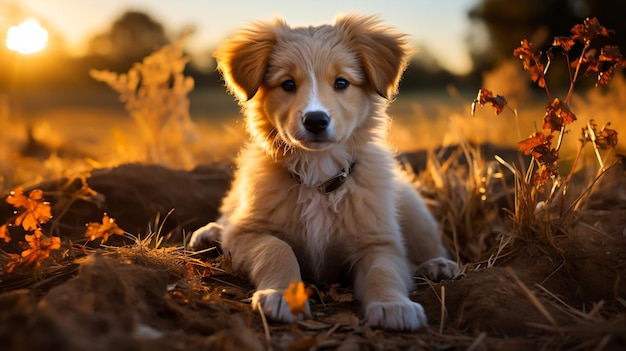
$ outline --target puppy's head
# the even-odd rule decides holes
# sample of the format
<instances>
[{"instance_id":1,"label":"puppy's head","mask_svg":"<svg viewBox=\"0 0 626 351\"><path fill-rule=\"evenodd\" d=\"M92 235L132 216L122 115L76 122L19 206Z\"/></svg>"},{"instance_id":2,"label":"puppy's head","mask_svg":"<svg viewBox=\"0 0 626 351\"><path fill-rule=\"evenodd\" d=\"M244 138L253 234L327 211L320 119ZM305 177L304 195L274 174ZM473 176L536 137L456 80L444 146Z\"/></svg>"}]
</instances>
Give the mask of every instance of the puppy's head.
<instances>
[{"instance_id":1,"label":"puppy's head","mask_svg":"<svg viewBox=\"0 0 626 351\"><path fill-rule=\"evenodd\" d=\"M405 37L382 25L376 17L349 15L337 20L334 25L292 28L279 19L271 23L256 23L236 33L219 48L215 55L220 70L229 89L237 98L246 112L249 131L263 141L270 150L284 145L307 150L323 150L349 139L358 130L365 129L375 123L368 123L383 98L391 99L397 91L399 81L407 62L408 51Z\"/></svg>"}]
</instances>

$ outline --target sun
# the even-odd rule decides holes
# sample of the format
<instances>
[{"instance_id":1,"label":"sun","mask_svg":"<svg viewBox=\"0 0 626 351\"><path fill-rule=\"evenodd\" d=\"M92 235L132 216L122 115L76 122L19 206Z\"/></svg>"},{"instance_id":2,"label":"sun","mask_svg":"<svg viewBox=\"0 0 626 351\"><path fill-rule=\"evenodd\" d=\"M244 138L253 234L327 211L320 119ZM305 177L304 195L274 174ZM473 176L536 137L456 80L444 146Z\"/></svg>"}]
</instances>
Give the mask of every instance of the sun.
<instances>
[{"instance_id":1,"label":"sun","mask_svg":"<svg viewBox=\"0 0 626 351\"><path fill-rule=\"evenodd\" d=\"M15 26L10 27L7 33L6 41L6 45L9 50L24 54L32 54L40 51L44 49L48 40L48 32L40 24L36 19L30 18Z\"/></svg>"}]
</instances>

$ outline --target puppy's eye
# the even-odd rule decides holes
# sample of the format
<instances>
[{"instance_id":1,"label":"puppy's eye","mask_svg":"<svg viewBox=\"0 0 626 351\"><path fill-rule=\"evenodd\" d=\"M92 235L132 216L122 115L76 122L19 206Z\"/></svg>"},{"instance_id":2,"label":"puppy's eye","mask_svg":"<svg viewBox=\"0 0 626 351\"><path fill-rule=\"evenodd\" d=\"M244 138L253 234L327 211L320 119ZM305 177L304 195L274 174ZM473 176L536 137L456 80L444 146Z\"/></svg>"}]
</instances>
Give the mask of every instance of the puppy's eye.
<instances>
[{"instance_id":1,"label":"puppy's eye","mask_svg":"<svg viewBox=\"0 0 626 351\"><path fill-rule=\"evenodd\" d=\"M296 90L296 83L292 80L286 80L281 83L281 87L284 91L288 92L292 92Z\"/></svg>"},{"instance_id":2,"label":"puppy's eye","mask_svg":"<svg viewBox=\"0 0 626 351\"><path fill-rule=\"evenodd\" d=\"M334 85L334 89L337 90L345 90L350 84L346 79L342 78L339 78L335 80Z\"/></svg>"}]
</instances>

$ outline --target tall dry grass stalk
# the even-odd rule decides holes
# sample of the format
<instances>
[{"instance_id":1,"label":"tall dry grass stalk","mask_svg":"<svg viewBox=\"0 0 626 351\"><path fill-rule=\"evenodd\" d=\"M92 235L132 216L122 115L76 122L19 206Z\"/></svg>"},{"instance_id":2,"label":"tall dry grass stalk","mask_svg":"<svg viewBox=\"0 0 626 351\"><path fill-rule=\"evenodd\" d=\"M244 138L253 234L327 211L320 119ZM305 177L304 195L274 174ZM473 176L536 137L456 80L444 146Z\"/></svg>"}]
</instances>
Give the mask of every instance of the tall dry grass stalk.
<instances>
[{"instance_id":1,"label":"tall dry grass stalk","mask_svg":"<svg viewBox=\"0 0 626 351\"><path fill-rule=\"evenodd\" d=\"M95 79L106 83L120 94L120 101L124 102L126 109L139 126L146 149L146 161L176 167L188 168L193 166L194 161L191 153L187 151L185 144L196 140L194 128L189 112L189 104L188 93L194 89L194 78L184 76L183 72L189 58L185 56L183 51L188 35L184 34L182 38L170 45L165 46L147 57L141 62L135 63L127 73L120 74L106 70L91 70L90 74Z\"/></svg>"},{"instance_id":2,"label":"tall dry grass stalk","mask_svg":"<svg viewBox=\"0 0 626 351\"><path fill-rule=\"evenodd\" d=\"M486 162L478 148L461 143L460 147L452 151L450 155L444 155L445 150L438 153L430 152L427 160L426 169L417 176L417 182L418 186L427 199L433 203L433 209L442 226L444 242L451 252L456 252L457 260L475 262L488 254L497 246L498 236L504 233L504 227L499 214L500 208L510 195L499 164L494 161Z\"/></svg>"}]
</instances>

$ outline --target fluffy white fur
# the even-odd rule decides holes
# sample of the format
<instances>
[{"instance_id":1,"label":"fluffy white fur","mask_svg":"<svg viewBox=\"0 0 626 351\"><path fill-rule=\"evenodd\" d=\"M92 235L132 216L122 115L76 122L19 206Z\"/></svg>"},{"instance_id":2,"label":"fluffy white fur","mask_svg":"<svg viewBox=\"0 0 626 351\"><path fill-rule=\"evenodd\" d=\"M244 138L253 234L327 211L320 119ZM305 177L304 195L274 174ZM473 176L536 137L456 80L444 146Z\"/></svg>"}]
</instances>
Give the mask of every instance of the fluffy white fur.
<instances>
[{"instance_id":1,"label":"fluffy white fur","mask_svg":"<svg viewBox=\"0 0 626 351\"><path fill-rule=\"evenodd\" d=\"M246 272L257 289L253 296L253 305L260 305L266 315L274 320L290 322L293 318L282 295L292 280L331 283L347 277L352 279L356 297L363 303L365 320L372 326L395 330L416 330L428 323L422 306L408 298L413 272L439 278L451 277L457 270L456 264L448 259L440 240L437 224L413 186L400 172L393 153L386 143L389 120L386 110L389 101L395 94L408 57L408 47L404 36L382 25L376 17L349 15L337 20L334 25L293 28L280 20L269 23L256 23L235 33L216 51L218 66L229 89L237 98L245 115L250 139L240 152L232 188L223 201L219 221L196 230L189 244L196 249L211 241L220 241L224 251L231 255L234 266ZM317 186L350 167L354 161L355 166L343 185L331 193L323 194ZM328 117L321 129L312 132L305 121L312 112L321 113Z\"/></svg>"}]
</instances>

